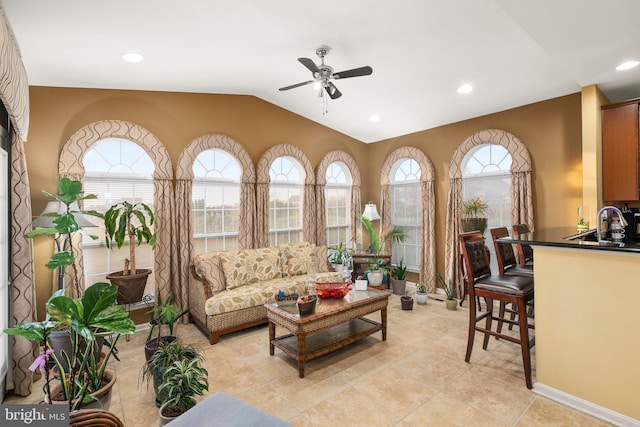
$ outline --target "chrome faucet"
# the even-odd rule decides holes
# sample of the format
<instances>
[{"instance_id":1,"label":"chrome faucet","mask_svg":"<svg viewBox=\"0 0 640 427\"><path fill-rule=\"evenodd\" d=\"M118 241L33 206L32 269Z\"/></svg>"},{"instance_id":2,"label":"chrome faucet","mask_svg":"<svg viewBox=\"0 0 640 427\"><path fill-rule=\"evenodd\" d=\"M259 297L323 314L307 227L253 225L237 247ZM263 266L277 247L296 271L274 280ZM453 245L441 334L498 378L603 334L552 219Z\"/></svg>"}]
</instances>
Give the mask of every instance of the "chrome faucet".
<instances>
[{"instance_id":1,"label":"chrome faucet","mask_svg":"<svg viewBox=\"0 0 640 427\"><path fill-rule=\"evenodd\" d=\"M602 242L601 231L601 214L605 211L610 209L615 212L618 216L620 220L622 226L626 227L628 224L619 208L612 206L603 206L597 213L597 228L596 230L598 242Z\"/></svg>"}]
</instances>

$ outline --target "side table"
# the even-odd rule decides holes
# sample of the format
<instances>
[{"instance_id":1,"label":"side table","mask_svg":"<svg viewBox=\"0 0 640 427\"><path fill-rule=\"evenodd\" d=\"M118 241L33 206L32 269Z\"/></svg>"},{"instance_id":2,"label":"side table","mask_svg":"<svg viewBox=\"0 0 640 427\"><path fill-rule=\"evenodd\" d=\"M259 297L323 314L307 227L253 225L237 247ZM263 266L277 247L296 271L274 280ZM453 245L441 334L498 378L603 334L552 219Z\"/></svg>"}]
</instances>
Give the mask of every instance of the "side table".
<instances>
[{"instance_id":1,"label":"side table","mask_svg":"<svg viewBox=\"0 0 640 427\"><path fill-rule=\"evenodd\" d=\"M352 282L354 283L358 276L365 276L365 271L375 258L375 254L360 253L352 254L353 269L352 274ZM377 257L383 260L385 265L390 264L391 260L391 254L382 254ZM385 289L385 285L378 287L381 289Z\"/></svg>"}]
</instances>

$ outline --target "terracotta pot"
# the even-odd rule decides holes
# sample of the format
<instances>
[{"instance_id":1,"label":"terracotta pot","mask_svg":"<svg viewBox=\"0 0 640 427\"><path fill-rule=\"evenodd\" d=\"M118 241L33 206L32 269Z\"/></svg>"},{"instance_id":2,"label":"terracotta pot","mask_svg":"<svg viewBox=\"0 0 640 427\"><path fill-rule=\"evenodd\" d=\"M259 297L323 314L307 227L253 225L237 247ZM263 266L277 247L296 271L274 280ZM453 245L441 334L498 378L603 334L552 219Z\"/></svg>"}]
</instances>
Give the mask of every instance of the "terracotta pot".
<instances>
[{"instance_id":1,"label":"terracotta pot","mask_svg":"<svg viewBox=\"0 0 640 427\"><path fill-rule=\"evenodd\" d=\"M117 301L121 304L129 304L141 301L143 296L148 277L151 273L151 269L136 269L136 274L128 275L123 275L123 271L115 272L108 275L106 277L112 284L118 286L118 296Z\"/></svg>"},{"instance_id":2,"label":"terracotta pot","mask_svg":"<svg viewBox=\"0 0 640 427\"><path fill-rule=\"evenodd\" d=\"M87 403L81 403L77 409L101 409L108 410L110 405L112 388L116 381L117 377L115 371L109 370L105 370L105 377L108 382L102 387L90 395L98 399ZM51 387L52 404L63 405L69 405L69 400L55 400L55 396L61 392L63 386L58 382ZM45 400L45 403L50 403Z\"/></svg>"}]
</instances>

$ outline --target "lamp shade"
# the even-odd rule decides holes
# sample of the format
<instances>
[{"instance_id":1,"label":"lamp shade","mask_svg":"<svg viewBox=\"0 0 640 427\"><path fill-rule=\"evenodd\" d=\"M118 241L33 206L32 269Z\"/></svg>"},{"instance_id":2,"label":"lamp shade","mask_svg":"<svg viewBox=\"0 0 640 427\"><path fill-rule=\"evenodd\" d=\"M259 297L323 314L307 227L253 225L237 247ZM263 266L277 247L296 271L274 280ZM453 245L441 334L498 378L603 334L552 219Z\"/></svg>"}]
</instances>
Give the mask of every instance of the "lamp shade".
<instances>
[{"instance_id":1,"label":"lamp shade","mask_svg":"<svg viewBox=\"0 0 640 427\"><path fill-rule=\"evenodd\" d=\"M60 215L66 214L66 205L57 200L49 200L42 213L31 223L33 228L39 227L46 228L54 227L54 222L55 216L45 216L48 214L56 213ZM97 227L97 225L88 219L84 214L74 213L74 218L80 227ZM77 202L73 202L70 206L70 210L76 213L79 209Z\"/></svg>"},{"instance_id":2,"label":"lamp shade","mask_svg":"<svg viewBox=\"0 0 640 427\"><path fill-rule=\"evenodd\" d=\"M377 208L375 204L370 202L365 205L365 208L363 213L362 216L366 218L370 221L377 220L381 219L381 218L377 210Z\"/></svg>"}]
</instances>

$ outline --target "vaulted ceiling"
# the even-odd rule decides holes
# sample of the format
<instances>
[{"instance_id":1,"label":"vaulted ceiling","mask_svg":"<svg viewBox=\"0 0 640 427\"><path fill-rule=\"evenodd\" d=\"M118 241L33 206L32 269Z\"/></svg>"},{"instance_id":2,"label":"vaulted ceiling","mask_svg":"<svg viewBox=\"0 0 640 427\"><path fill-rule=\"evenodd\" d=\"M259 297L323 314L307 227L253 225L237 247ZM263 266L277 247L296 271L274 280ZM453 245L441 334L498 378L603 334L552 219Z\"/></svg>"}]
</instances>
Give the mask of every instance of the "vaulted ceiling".
<instances>
[{"instance_id":1,"label":"vaulted ceiling","mask_svg":"<svg viewBox=\"0 0 640 427\"><path fill-rule=\"evenodd\" d=\"M612 102L640 96L640 67L618 72L614 68L625 60L640 60L640 2L636 0L396 0L325 0L318 2L295 0L178 0L116 0L104 1L68 0L0 0L22 54L30 85L252 95L367 143L373 142L580 91L583 86L597 84ZM369 65L374 69L372 75L332 81L344 95L336 99L318 96L319 90L312 84L281 92L278 88L314 79L311 72L296 59L302 57L320 62L314 51L322 44L333 48L324 61L338 71ZM144 62L126 63L120 57L129 51L144 55ZM455 90L464 83L474 88L465 96ZM378 123L368 120L373 115L380 117Z\"/></svg>"}]
</instances>

